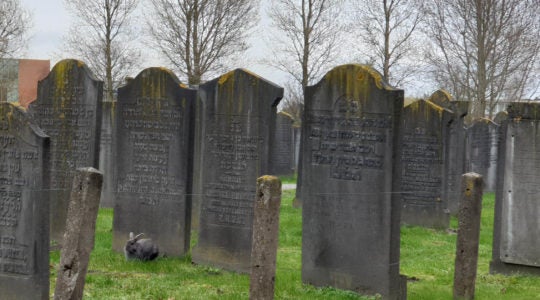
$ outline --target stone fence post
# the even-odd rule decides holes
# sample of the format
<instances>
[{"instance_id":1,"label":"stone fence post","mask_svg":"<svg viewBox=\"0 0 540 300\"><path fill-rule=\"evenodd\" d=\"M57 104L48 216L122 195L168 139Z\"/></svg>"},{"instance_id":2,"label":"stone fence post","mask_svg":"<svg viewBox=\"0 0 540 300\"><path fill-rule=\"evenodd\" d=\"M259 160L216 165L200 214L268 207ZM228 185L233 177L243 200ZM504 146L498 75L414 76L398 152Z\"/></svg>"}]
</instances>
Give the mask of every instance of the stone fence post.
<instances>
[{"instance_id":1,"label":"stone fence post","mask_svg":"<svg viewBox=\"0 0 540 300\"><path fill-rule=\"evenodd\" d=\"M94 246L94 238L96 222L99 207L103 178L103 174L93 168L79 168L76 172L72 187L67 217L66 225L61 252L60 264L59 265L54 296L54 300L82 299L85 280L90 253Z\"/></svg>"},{"instance_id":2,"label":"stone fence post","mask_svg":"<svg viewBox=\"0 0 540 300\"><path fill-rule=\"evenodd\" d=\"M483 179L481 175L474 173L467 173L462 176L461 190L462 196L459 207L458 219L459 223L457 239L455 265L454 284L453 294L455 299L474 299L475 284L477 269L478 252L479 240L483 186Z\"/></svg>"},{"instance_id":3,"label":"stone fence post","mask_svg":"<svg viewBox=\"0 0 540 300\"><path fill-rule=\"evenodd\" d=\"M251 262L250 293L250 300L268 300L274 298L274 293L276 264L279 230L279 212L281 200L281 181L276 176L263 176L257 179L257 183L256 200L254 204L254 208Z\"/></svg>"}]
</instances>

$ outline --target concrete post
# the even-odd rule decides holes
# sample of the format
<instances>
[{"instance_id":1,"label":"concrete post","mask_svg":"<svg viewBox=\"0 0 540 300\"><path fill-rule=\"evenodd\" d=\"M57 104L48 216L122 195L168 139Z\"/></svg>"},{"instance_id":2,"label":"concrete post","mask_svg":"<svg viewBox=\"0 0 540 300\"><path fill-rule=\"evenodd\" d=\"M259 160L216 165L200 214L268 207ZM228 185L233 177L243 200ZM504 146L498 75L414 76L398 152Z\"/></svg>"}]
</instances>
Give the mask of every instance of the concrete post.
<instances>
[{"instance_id":1,"label":"concrete post","mask_svg":"<svg viewBox=\"0 0 540 300\"><path fill-rule=\"evenodd\" d=\"M274 298L274 292L276 265L276 261L279 231L279 213L281 198L281 182L278 177L270 176L263 176L257 179L257 196L254 206L253 233L251 259L250 296L250 300L266 300Z\"/></svg>"},{"instance_id":2,"label":"concrete post","mask_svg":"<svg viewBox=\"0 0 540 300\"><path fill-rule=\"evenodd\" d=\"M54 297L55 300L82 299L86 273L88 266L89 257L94 245L94 239L96 220L99 207L101 191L103 180L103 174L93 168L79 168L76 172L72 187L64 236L63 241Z\"/></svg>"},{"instance_id":3,"label":"concrete post","mask_svg":"<svg viewBox=\"0 0 540 300\"><path fill-rule=\"evenodd\" d=\"M481 208L483 189L483 180L481 175L474 173L467 173L462 176L461 192L462 196L459 207L459 212L458 217L459 223L457 239L455 265L454 284L453 294L455 299L474 299L475 284L477 268L478 253L481 213Z\"/></svg>"}]
</instances>

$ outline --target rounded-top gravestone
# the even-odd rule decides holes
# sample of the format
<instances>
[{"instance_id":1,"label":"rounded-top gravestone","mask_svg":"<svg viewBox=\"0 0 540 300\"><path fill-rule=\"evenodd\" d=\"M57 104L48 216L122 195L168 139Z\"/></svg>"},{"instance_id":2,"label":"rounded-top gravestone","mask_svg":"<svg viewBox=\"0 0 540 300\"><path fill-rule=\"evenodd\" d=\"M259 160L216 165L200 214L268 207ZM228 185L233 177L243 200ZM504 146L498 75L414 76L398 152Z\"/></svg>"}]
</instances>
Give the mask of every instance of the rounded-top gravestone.
<instances>
[{"instance_id":1,"label":"rounded-top gravestone","mask_svg":"<svg viewBox=\"0 0 540 300\"><path fill-rule=\"evenodd\" d=\"M61 242L65 227L71 185L76 169L82 167L91 167L98 168L99 154L99 141L100 137L103 82L96 79L86 65L80 61L69 59L58 62L47 77L38 83L38 99L30 104L30 109L39 125L51 139L51 165L48 171L51 181L51 238L53 245Z\"/></svg>"},{"instance_id":2,"label":"rounded-top gravestone","mask_svg":"<svg viewBox=\"0 0 540 300\"><path fill-rule=\"evenodd\" d=\"M161 68L149 68L144 70L134 79L119 89L115 113L115 126L114 154L116 182L113 228L113 250L121 252L130 232L141 233L155 241L159 246L161 253L170 256L184 256L189 248L190 234L190 214L189 195L191 191L192 149L192 110L196 92L182 84L171 71Z\"/></svg>"},{"instance_id":3,"label":"rounded-top gravestone","mask_svg":"<svg viewBox=\"0 0 540 300\"><path fill-rule=\"evenodd\" d=\"M388 299L397 299L403 296L405 283L399 276L400 196L392 191L398 191L400 184L399 134L404 92L387 85L380 74L369 67L360 65L343 65L330 70L318 84L306 88L302 138L303 189L302 194L302 282L319 286L331 286L370 295L379 294Z\"/></svg>"},{"instance_id":4,"label":"rounded-top gravestone","mask_svg":"<svg viewBox=\"0 0 540 300\"><path fill-rule=\"evenodd\" d=\"M38 128L33 121L22 108L9 103L0 103L0 265L0 299L49 299L49 212L48 183L50 177L46 172L49 166L49 139L42 130Z\"/></svg>"}]
</instances>

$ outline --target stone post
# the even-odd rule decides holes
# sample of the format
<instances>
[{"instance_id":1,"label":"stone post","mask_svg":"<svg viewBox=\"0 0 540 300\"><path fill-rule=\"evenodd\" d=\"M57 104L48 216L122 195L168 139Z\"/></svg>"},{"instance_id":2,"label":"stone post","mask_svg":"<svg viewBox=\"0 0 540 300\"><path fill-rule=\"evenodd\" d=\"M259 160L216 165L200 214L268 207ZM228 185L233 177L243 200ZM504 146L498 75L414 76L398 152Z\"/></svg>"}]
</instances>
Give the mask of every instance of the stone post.
<instances>
[{"instance_id":1,"label":"stone post","mask_svg":"<svg viewBox=\"0 0 540 300\"><path fill-rule=\"evenodd\" d=\"M251 259L250 296L250 300L266 300L274 298L274 292L276 265L276 259L278 243L279 229L279 213L281 198L281 181L276 176L263 176L257 179L257 193L256 200L254 204L253 233Z\"/></svg>"},{"instance_id":2,"label":"stone post","mask_svg":"<svg viewBox=\"0 0 540 300\"><path fill-rule=\"evenodd\" d=\"M94 245L94 239L96 220L99 207L101 191L103 180L103 174L93 168L78 168L73 181L66 224L66 229L64 234L59 267L54 296L54 300L75 299L82 299L85 280L90 253Z\"/></svg>"},{"instance_id":3,"label":"stone post","mask_svg":"<svg viewBox=\"0 0 540 300\"><path fill-rule=\"evenodd\" d=\"M453 294L455 299L474 299L475 284L477 268L478 253L481 213L481 209L483 186L483 181L482 176L476 173L467 173L462 176L461 190L462 196L459 207L459 212L458 216L459 224L457 238L455 265L454 283Z\"/></svg>"}]
</instances>

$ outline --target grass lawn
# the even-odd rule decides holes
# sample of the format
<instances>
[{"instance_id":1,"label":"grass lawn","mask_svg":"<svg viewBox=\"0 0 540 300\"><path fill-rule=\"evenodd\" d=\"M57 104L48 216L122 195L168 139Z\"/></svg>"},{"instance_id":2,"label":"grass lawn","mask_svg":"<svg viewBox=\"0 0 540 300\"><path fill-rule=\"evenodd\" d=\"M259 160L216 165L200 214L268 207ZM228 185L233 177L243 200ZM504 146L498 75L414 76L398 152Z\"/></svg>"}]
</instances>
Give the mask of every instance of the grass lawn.
<instances>
[{"instance_id":1,"label":"grass lawn","mask_svg":"<svg viewBox=\"0 0 540 300\"><path fill-rule=\"evenodd\" d=\"M249 277L209 267L193 265L189 255L184 258L161 258L152 262L126 262L122 253L115 253L111 250L112 220L113 213L111 209L100 209L96 232L96 245L91 257L84 295L86 299L249 299ZM411 278L408 284L408 299L452 299L452 290L456 234L415 227L403 227L401 241L401 273ZM283 191L280 221L280 243L278 253L275 299L374 299L359 296L355 293L329 288L318 289L301 283L301 210L292 208L293 191ZM491 248L494 198L492 194L488 194L484 198L476 293L476 299L540 299L540 277L489 275L489 266ZM51 260L51 295L56 281L56 269L59 259L59 252L52 252ZM453 229L458 225L454 218L452 222Z\"/></svg>"}]
</instances>

